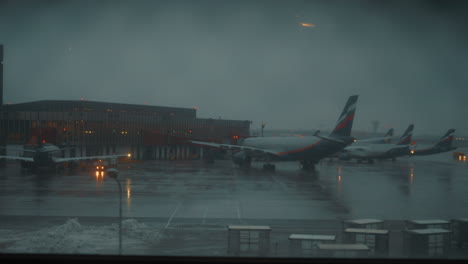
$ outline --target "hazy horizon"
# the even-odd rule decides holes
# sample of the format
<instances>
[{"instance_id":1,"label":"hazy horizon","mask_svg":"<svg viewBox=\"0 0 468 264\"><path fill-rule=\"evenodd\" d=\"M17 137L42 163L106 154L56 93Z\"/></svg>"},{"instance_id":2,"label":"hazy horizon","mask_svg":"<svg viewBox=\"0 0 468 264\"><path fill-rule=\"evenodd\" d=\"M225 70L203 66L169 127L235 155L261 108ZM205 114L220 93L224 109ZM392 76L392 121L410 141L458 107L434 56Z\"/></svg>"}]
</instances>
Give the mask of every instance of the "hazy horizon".
<instances>
[{"instance_id":1,"label":"hazy horizon","mask_svg":"<svg viewBox=\"0 0 468 264\"><path fill-rule=\"evenodd\" d=\"M468 37L465 19L468 3L460 1L137 1L0 1L0 44L4 44L4 104L44 100L81 100L193 108L197 107L197 117L242 120L252 120L252 128L259 128L262 122L268 123L266 129L332 129L348 97L355 94L359 95L353 131L373 131L372 121L379 120L379 133L392 127L401 132L411 123L415 124L414 134L440 135L450 128L456 128L456 135L468 135L468 125L466 121L468 90L468 76L464 71L468 65Z\"/></svg>"}]
</instances>

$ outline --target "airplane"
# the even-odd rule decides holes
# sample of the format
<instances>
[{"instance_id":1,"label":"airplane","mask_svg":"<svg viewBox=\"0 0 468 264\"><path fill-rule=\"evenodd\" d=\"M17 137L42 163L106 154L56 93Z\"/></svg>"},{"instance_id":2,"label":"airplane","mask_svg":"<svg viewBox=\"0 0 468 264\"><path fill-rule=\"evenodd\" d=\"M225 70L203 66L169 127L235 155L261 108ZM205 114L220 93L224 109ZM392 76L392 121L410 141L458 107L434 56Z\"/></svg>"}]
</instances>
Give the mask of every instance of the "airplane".
<instances>
[{"instance_id":1,"label":"airplane","mask_svg":"<svg viewBox=\"0 0 468 264\"><path fill-rule=\"evenodd\" d=\"M449 129L440 139L437 143L431 146L426 146L420 149L419 150L416 146L415 148L412 154L412 155L417 156L429 155L441 153L446 152L457 149L457 147L453 147L452 144L453 142L455 129Z\"/></svg>"},{"instance_id":2,"label":"airplane","mask_svg":"<svg viewBox=\"0 0 468 264\"><path fill-rule=\"evenodd\" d=\"M359 144L362 143L367 143L382 144L386 144L391 143L391 142L393 135L394 129L392 128L391 127L383 137L379 137L362 139L356 139L356 141L353 145Z\"/></svg>"},{"instance_id":3,"label":"airplane","mask_svg":"<svg viewBox=\"0 0 468 264\"><path fill-rule=\"evenodd\" d=\"M96 160L111 159L115 159L119 157L130 156L130 154L120 155L87 156L83 157L75 157L63 158L62 155L63 147L62 149L55 145L50 143L44 143L40 142L34 149L19 149L8 147L3 147L1 148L23 151L24 154L28 153L27 155L19 156L8 156L0 155L0 158L15 160L21 160L21 167L34 170L37 169L57 169L61 167L64 163L69 162L84 160Z\"/></svg>"},{"instance_id":4,"label":"airplane","mask_svg":"<svg viewBox=\"0 0 468 264\"><path fill-rule=\"evenodd\" d=\"M396 144L363 143L359 144L356 143L343 149L343 151L337 155L339 159L344 160L356 159L359 164L362 161L367 160L371 164L377 159L391 159L395 161L397 157L403 156L410 155L411 151L409 144L410 144L412 137L412 132L414 128L414 124L410 124L400 139Z\"/></svg>"},{"instance_id":5,"label":"airplane","mask_svg":"<svg viewBox=\"0 0 468 264\"><path fill-rule=\"evenodd\" d=\"M239 145L222 144L199 141L188 141L194 144L224 149L229 149L237 152L233 153L232 158L233 162L240 167L249 168L253 158L259 158L267 162L263 166L263 170L275 170L275 165L270 163L277 161L300 161L303 170L314 170L316 165L320 160L341 150L355 141L355 138L350 136L355 113L358 95L354 95L349 97L333 131L327 136L320 136L318 130L313 136L299 137L295 136L283 137L253 137L244 139L239 141Z\"/></svg>"}]
</instances>

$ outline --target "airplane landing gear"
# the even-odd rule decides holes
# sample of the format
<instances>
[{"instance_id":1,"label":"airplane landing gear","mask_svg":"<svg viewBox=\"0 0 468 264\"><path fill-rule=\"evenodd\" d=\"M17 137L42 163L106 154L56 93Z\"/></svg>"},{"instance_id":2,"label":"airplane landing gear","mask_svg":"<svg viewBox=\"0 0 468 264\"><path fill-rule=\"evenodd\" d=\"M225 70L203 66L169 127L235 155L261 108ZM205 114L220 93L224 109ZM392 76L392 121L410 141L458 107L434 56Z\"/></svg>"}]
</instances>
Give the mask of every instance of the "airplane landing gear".
<instances>
[{"instance_id":1,"label":"airplane landing gear","mask_svg":"<svg viewBox=\"0 0 468 264\"><path fill-rule=\"evenodd\" d=\"M267 163L263 165L263 170L266 171L275 171L276 168L274 164L268 163Z\"/></svg>"},{"instance_id":2,"label":"airplane landing gear","mask_svg":"<svg viewBox=\"0 0 468 264\"><path fill-rule=\"evenodd\" d=\"M307 161L303 160L305 161L301 161L301 167L302 169L307 171L312 170L316 169L315 168L315 163L312 161Z\"/></svg>"}]
</instances>

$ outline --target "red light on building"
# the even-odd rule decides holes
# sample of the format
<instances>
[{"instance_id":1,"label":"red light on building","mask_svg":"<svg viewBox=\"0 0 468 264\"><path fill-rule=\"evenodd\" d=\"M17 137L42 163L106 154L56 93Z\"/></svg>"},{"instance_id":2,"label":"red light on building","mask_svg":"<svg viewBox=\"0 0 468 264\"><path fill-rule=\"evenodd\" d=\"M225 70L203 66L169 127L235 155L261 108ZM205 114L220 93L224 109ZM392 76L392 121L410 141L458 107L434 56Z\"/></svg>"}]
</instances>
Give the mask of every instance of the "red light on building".
<instances>
[{"instance_id":1,"label":"red light on building","mask_svg":"<svg viewBox=\"0 0 468 264\"><path fill-rule=\"evenodd\" d=\"M238 136L233 136L234 139L238 139L240 137Z\"/></svg>"},{"instance_id":2,"label":"red light on building","mask_svg":"<svg viewBox=\"0 0 468 264\"><path fill-rule=\"evenodd\" d=\"M81 100L84 101L85 100L82 96Z\"/></svg>"},{"instance_id":3,"label":"red light on building","mask_svg":"<svg viewBox=\"0 0 468 264\"><path fill-rule=\"evenodd\" d=\"M46 143L46 140L42 140L42 143Z\"/></svg>"}]
</instances>

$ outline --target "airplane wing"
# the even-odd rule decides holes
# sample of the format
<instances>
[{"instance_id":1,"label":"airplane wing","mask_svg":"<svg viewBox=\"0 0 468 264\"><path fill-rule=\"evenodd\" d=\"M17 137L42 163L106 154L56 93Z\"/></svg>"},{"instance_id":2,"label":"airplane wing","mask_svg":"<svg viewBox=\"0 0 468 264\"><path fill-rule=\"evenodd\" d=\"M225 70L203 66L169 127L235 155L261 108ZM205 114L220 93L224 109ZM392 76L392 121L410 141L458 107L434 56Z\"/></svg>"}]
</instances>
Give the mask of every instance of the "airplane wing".
<instances>
[{"instance_id":1,"label":"airplane wing","mask_svg":"<svg viewBox=\"0 0 468 264\"><path fill-rule=\"evenodd\" d=\"M262 149L237 145L223 144L206 142L198 141L189 141L190 143L207 146L219 148L223 149L238 150L243 150L251 152L255 154L267 154L277 156L279 156L275 151L271 150Z\"/></svg>"},{"instance_id":2,"label":"airplane wing","mask_svg":"<svg viewBox=\"0 0 468 264\"><path fill-rule=\"evenodd\" d=\"M376 141L388 140L395 139L391 137L377 137L375 138L360 139L356 139L356 142L354 143L372 143Z\"/></svg>"},{"instance_id":3,"label":"airplane wing","mask_svg":"<svg viewBox=\"0 0 468 264\"><path fill-rule=\"evenodd\" d=\"M36 152L36 150L35 150L20 148L4 147L0 147L0 148L5 149L15 150L17 151L32 152Z\"/></svg>"},{"instance_id":4,"label":"airplane wing","mask_svg":"<svg viewBox=\"0 0 468 264\"><path fill-rule=\"evenodd\" d=\"M10 159L17 160L21 160L25 161L32 162L34 161L32 157L28 157L12 156L0 156L0 158Z\"/></svg>"},{"instance_id":5,"label":"airplane wing","mask_svg":"<svg viewBox=\"0 0 468 264\"><path fill-rule=\"evenodd\" d=\"M91 156L79 157L61 158L56 158L55 157L54 162L58 163L63 162L73 161L84 160L103 159L109 159L121 157L125 157L128 155L106 155L102 156Z\"/></svg>"}]
</instances>

